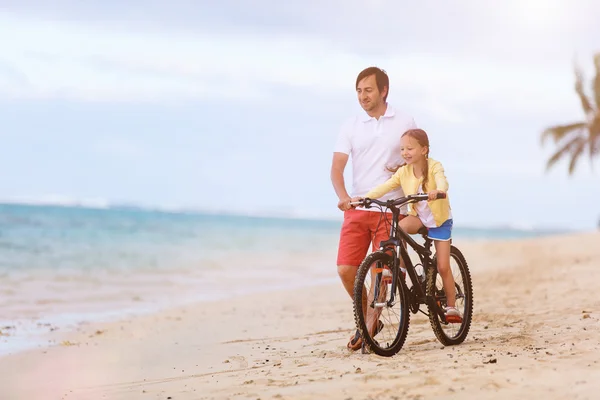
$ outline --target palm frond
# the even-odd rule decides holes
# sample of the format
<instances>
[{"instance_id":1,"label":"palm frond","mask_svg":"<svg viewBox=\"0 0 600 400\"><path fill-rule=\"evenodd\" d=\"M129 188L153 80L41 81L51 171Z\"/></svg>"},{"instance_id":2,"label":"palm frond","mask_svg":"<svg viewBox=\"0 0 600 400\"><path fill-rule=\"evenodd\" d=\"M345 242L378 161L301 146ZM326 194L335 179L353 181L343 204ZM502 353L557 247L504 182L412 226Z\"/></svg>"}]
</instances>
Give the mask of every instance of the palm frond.
<instances>
[{"instance_id":1,"label":"palm frond","mask_svg":"<svg viewBox=\"0 0 600 400\"><path fill-rule=\"evenodd\" d=\"M587 124L584 122L578 122L565 125L559 125L551 127L546 129L542 132L540 140L542 145L548 137L552 137L555 143L564 138L568 134L572 132L580 130L586 127Z\"/></svg>"},{"instance_id":2,"label":"palm frond","mask_svg":"<svg viewBox=\"0 0 600 400\"><path fill-rule=\"evenodd\" d=\"M599 53L595 55L594 60L595 67L596 71L596 73L593 84L593 91L595 100L596 112L596 113L600 113L600 53Z\"/></svg>"},{"instance_id":3,"label":"palm frond","mask_svg":"<svg viewBox=\"0 0 600 400\"><path fill-rule=\"evenodd\" d=\"M584 121L562 125L552 126L543 130L540 136L541 145L549 138L553 139L556 149L546 164L546 170L552 168L559 160L568 158L569 163L568 172L570 176L574 173L582 156L588 154L592 163L594 158L600 155L600 52L594 56L595 76L592 82L591 95L587 95L584 89L584 74L575 61L574 63L575 81L575 89L585 116Z\"/></svg>"},{"instance_id":4,"label":"palm frond","mask_svg":"<svg viewBox=\"0 0 600 400\"><path fill-rule=\"evenodd\" d=\"M573 150L578 148L581 144L585 145L586 139L580 136L578 136L569 141L558 149L547 162L546 170L550 169L554 164L564 157L572 152Z\"/></svg>"},{"instance_id":5,"label":"palm frond","mask_svg":"<svg viewBox=\"0 0 600 400\"><path fill-rule=\"evenodd\" d=\"M576 167L577 163L580 158L584 153L585 147L588 141L584 140L578 140L577 143L572 146L570 150L571 158L569 165L569 169L568 171L569 175L572 175Z\"/></svg>"},{"instance_id":6,"label":"palm frond","mask_svg":"<svg viewBox=\"0 0 600 400\"><path fill-rule=\"evenodd\" d=\"M575 89L582 105L583 110L586 118L589 114L594 112L594 109L589 98L586 95L584 91L583 84L584 79L583 74L579 67L576 64L575 69L575 74L576 78Z\"/></svg>"},{"instance_id":7,"label":"palm frond","mask_svg":"<svg viewBox=\"0 0 600 400\"><path fill-rule=\"evenodd\" d=\"M600 112L596 113L595 117L589 127L589 151L590 159L594 157L595 155L600 154Z\"/></svg>"}]
</instances>

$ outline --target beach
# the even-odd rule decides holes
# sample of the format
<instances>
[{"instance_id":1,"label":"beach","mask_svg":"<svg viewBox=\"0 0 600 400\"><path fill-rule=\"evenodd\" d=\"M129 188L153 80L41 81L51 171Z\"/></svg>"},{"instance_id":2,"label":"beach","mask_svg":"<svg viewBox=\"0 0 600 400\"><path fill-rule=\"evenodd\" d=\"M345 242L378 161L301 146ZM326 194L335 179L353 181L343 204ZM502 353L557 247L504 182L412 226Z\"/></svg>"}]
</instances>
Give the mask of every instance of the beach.
<instances>
[{"instance_id":1,"label":"beach","mask_svg":"<svg viewBox=\"0 0 600 400\"><path fill-rule=\"evenodd\" d=\"M548 399L593 399L600 390L600 301L594 295L600 272L600 233L594 232L509 240L455 241L466 257L472 273L474 292L474 317L470 333L463 344L445 348L435 339L426 315L412 314L407 342L396 356L388 358L346 350L346 343L355 329L350 299L338 283L332 283L204 301L115 321L84 323L68 333L60 329L47 331L48 345L0 357L1 399L381 399L425 399L434 398L491 399L541 397Z\"/></svg>"}]
</instances>

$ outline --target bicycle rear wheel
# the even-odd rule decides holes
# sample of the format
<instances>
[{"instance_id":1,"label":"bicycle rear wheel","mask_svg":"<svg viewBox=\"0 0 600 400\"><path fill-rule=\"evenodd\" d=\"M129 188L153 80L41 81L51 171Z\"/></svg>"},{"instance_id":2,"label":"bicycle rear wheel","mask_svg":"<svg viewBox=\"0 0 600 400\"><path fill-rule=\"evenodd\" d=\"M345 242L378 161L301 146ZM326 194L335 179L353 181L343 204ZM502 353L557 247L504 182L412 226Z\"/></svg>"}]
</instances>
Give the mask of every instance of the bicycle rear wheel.
<instances>
[{"instance_id":1,"label":"bicycle rear wheel","mask_svg":"<svg viewBox=\"0 0 600 400\"><path fill-rule=\"evenodd\" d=\"M409 309L405 286L399 273L393 302L391 302L392 274L393 269L392 265L393 259L391 255L382 251L377 251L368 255L358 268L354 289L354 314L357 327L367 348L379 355L389 357L399 352L405 342L409 326Z\"/></svg>"},{"instance_id":2,"label":"bicycle rear wheel","mask_svg":"<svg viewBox=\"0 0 600 400\"><path fill-rule=\"evenodd\" d=\"M455 280L456 300L456 307L462 318L462 323L447 323L442 320L434 307L428 305L430 323L437 339L444 345L456 345L462 343L467 336L471 325L473 305L473 294L471 276L467 263L462 253L455 247L451 245L450 258L450 266ZM436 267L428 269L426 286L427 294L435 297L435 301L439 307L443 310L446 305L446 295L443 286L442 280L437 271ZM433 265L437 266L437 259L435 256L433 260Z\"/></svg>"}]
</instances>

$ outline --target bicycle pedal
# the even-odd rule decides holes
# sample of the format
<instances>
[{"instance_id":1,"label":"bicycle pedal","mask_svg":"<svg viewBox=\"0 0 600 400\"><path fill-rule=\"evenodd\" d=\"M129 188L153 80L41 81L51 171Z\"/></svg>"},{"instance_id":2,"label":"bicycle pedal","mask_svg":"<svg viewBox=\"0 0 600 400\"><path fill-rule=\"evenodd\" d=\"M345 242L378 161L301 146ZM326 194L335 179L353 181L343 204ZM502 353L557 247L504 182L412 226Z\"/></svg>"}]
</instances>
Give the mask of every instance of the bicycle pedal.
<instances>
[{"instance_id":1,"label":"bicycle pedal","mask_svg":"<svg viewBox=\"0 0 600 400\"><path fill-rule=\"evenodd\" d=\"M446 316L446 322L449 323L462 323L462 318L459 316Z\"/></svg>"}]
</instances>

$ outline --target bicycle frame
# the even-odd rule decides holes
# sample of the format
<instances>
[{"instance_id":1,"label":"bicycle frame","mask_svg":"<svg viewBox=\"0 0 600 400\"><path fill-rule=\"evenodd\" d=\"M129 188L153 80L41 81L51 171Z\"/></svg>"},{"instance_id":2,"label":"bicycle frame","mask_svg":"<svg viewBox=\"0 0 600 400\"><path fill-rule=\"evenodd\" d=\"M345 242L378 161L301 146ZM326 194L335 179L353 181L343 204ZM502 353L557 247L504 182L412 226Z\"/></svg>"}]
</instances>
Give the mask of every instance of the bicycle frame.
<instances>
[{"instance_id":1,"label":"bicycle frame","mask_svg":"<svg viewBox=\"0 0 600 400\"><path fill-rule=\"evenodd\" d=\"M419 244L408 234L400 228L399 223L400 209L391 205L392 220L389 239L380 242L380 250L384 251L390 248L395 248L392 255L394 267L392 273L392 290L388 304L389 306L393 305L400 269L399 259L402 259L403 263L408 275L413 283L414 293L410 292L406 287L407 293L411 294L411 301L416 302L415 309L418 309L417 305L422 303L427 304L433 300L433 296L428 296L425 292L424 286L417 276L415 266L409 256L408 251L402 244L403 241L413 248L419 256L422 265L424 269L424 276L426 276L428 269L433 267L432 253L431 248L432 240L423 234L425 241L424 245ZM377 298L379 285L375 285L375 298ZM444 314L438 309L441 318L445 320ZM406 285L404 279L402 284Z\"/></svg>"}]
</instances>

